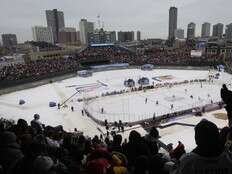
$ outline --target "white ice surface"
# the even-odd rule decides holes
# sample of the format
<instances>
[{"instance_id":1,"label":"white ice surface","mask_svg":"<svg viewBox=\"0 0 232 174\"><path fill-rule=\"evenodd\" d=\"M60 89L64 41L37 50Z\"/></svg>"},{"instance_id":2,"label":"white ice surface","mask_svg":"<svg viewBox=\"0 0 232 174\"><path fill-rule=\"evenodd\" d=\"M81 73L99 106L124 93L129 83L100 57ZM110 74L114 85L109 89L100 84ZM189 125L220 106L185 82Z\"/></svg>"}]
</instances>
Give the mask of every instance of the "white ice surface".
<instances>
[{"instance_id":1,"label":"white ice surface","mask_svg":"<svg viewBox=\"0 0 232 174\"><path fill-rule=\"evenodd\" d=\"M71 131L75 128L84 132L85 135L92 136L96 134L100 134L99 128L105 132L105 128L99 126L89 118L81 115L81 110L84 106L83 102L77 102L78 98L100 95L104 92L125 89L123 81L129 78L133 78L136 82L141 77L148 77L152 83L152 77L168 75L172 75L174 79L161 82L162 83L169 82L177 82L185 80L208 78L209 71L181 70L173 70L159 69L151 71L142 71L138 69L128 69L126 70L119 70L100 72L94 73L92 77L86 78L76 77L30 89L23 90L0 96L0 117L17 120L19 118L23 118L29 122L32 120L34 114L37 113L41 116L41 120L44 124L54 126L62 124L65 130ZM144 118L152 117L154 112L159 115L170 111L170 104L174 104L174 110L180 110L192 106L200 105L197 99L199 95L203 100L203 104L209 102L211 98L215 101L220 100L220 88L222 83L226 83L228 84L231 79L231 75L222 72L219 80L215 80L214 84L203 84L203 88L200 88L200 84L179 86L168 89L166 88L144 92L140 92L111 97L101 98L95 101L90 105L88 107L93 109L92 114L98 118L104 120L106 118L111 121L117 121L120 119L126 121L132 121ZM172 142L175 144L182 136L187 142L189 138L193 139L192 134L194 133L192 128L186 128L182 131L179 131L179 127L175 127L161 130L161 135L165 132L165 136L161 136L166 143ZM61 108L59 111L56 107L52 108L49 107L49 101L60 102L60 103L76 92L76 88L80 86L92 91L79 93L71 100L67 102L68 108ZM174 95L184 99L171 102L166 99L171 97ZM196 118L192 116L193 120L183 119L177 121L190 122L199 122L194 120ZM99 108L104 107L104 109L107 114L99 114ZM212 118L212 121L225 125L219 119ZM21 98L27 102L21 106L18 103ZM106 87L99 85L98 81L108 85ZM156 106L155 101L159 100L160 105ZM70 106L74 106L74 112L71 112ZM145 98L148 98L148 103L145 105ZM194 95L194 99L190 99L190 95ZM191 143L189 143L189 147L193 147ZM184 89L188 90L186 95ZM75 85L77 87L67 87ZM210 99L206 96L210 94ZM155 84L160 82L154 81ZM110 113L114 113L113 117ZM175 128L175 132L171 130Z\"/></svg>"}]
</instances>

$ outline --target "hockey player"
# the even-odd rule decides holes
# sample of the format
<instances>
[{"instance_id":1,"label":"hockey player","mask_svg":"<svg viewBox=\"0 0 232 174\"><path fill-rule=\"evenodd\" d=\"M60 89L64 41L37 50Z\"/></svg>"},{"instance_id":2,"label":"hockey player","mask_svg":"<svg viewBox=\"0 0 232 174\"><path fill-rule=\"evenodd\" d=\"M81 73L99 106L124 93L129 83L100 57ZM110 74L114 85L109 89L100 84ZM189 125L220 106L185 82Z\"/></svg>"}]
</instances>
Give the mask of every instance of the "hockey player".
<instances>
[{"instance_id":1,"label":"hockey player","mask_svg":"<svg viewBox=\"0 0 232 174\"><path fill-rule=\"evenodd\" d=\"M187 89L185 89L185 93L187 93Z\"/></svg>"},{"instance_id":2,"label":"hockey player","mask_svg":"<svg viewBox=\"0 0 232 174\"><path fill-rule=\"evenodd\" d=\"M154 113L153 116L153 121L157 120L156 119L156 113Z\"/></svg>"},{"instance_id":3,"label":"hockey player","mask_svg":"<svg viewBox=\"0 0 232 174\"><path fill-rule=\"evenodd\" d=\"M171 105L171 109L175 108L174 107L172 103Z\"/></svg>"},{"instance_id":4,"label":"hockey player","mask_svg":"<svg viewBox=\"0 0 232 174\"><path fill-rule=\"evenodd\" d=\"M146 105L148 100L148 99L146 97L145 102Z\"/></svg>"},{"instance_id":5,"label":"hockey player","mask_svg":"<svg viewBox=\"0 0 232 174\"><path fill-rule=\"evenodd\" d=\"M104 108L101 108L101 112L103 115L104 109Z\"/></svg>"}]
</instances>

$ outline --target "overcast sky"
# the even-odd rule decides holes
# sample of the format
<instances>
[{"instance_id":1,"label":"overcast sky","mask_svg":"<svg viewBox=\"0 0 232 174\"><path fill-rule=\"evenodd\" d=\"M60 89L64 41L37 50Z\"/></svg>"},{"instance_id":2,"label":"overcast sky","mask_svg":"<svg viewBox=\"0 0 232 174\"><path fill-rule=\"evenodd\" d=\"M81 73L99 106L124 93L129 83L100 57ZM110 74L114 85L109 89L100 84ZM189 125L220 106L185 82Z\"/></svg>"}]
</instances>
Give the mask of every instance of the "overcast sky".
<instances>
[{"instance_id":1,"label":"overcast sky","mask_svg":"<svg viewBox=\"0 0 232 174\"><path fill-rule=\"evenodd\" d=\"M197 25L197 35L200 35L201 25L205 21L214 24L220 22L226 24L232 23L232 13L231 9L232 5L232 0L154 0L0 0L0 34L5 33L13 33L17 34L18 39L20 42L32 39L31 27L35 25L46 25L45 9L52 9L56 8L64 12L65 22L66 27L74 27L79 30L78 24L81 18L85 18L93 22L97 25L97 16L100 15L106 30L117 30L115 31L124 30L140 30L143 38L167 38L168 28L168 11L171 6L176 6L178 9L178 28L184 28L186 36L186 27L189 22L195 22Z\"/></svg>"}]
</instances>

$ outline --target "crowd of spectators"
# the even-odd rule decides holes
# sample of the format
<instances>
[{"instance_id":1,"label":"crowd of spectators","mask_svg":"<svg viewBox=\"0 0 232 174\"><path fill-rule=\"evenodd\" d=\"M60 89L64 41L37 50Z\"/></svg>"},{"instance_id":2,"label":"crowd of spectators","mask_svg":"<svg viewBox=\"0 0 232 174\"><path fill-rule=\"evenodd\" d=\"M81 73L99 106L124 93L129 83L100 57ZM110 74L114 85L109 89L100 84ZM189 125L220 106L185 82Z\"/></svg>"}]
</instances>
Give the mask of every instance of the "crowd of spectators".
<instances>
[{"instance_id":1,"label":"crowd of spectators","mask_svg":"<svg viewBox=\"0 0 232 174\"><path fill-rule=\"evenodd\" d=\"M79 57L82 58L86 58L94 56L102 56L110 58L115 56L130 55L133 53L125 48L120 47L116 46L109 46L95 47L89 46L91 47L88 47L79 54Z\"/></svg>"},{"instance_id":2,"label":"crowd of spectators","mask_svg":"<svg viewBox=\"0 0 232 174\"><path fill-rule=\"evenodd\" d=\"M176 50L171 50L155 49L151 49L153 50L146 51L144 55L141 58L143 59L139 59L141 64L144 62L145 62L156 65L182 65L205 66L209 66L222 63L222 57L217 55L205 55L201 57L191 57L191 50L186 49Z\"/></svg>"},{"instance_id":3,"label":"crowd of spectators","mask_svg":"<svg viewBox=\"0 0 232 174\"><path fill-rule=\"evenodd\" d=\"M53 74L51 73L68 72L66 71L72 72L77 69L79 68L79 62L75 59L70 57L68 58L63 58L47 59L43 59L29 62L25 64L16 64L8 66L4 66L0 71L0 80L4 81L4 80L8 81L19 80L30 78L31 78L35 79L44 75Z\"/></svg>"},{"instance_id":4,"label":"crowd of spectators","mask_svg":"<svg viewBox=\"0 0 232 174\"><path fill-rule=\"evenodd\" d=\"M112 46L92 47L90 46L83 50L74 57L72 58L63 58L65 57L50 59L43 59L29 62L25 64L16 64L8 66L4 66L0 71L0 81L11 81L24 79L31 78L36 78L40 76L47 75L54 73L74 72L78 70L80 62L88 60L96 61L101 60L108 60L109 63L128 63L131 65L142 65L147 63L157 65L191 65L204 66L217 65L222 63L222 57L218 56L211 56L196 58L192 58L190 55L190 50L166 50L158 49L147 51L142 54L137 55L134 53L123 47L117 46Z\"/></svg>"},{"instance_id":5,"label":"crowd of spectators","mask_svg":"<svg viewBox=\"0 0 232 174\"><path fill-rule=\"evenodd\" d=\"M104 59L108 60L112 63L126 63L133 64L136 57L135 53L134 53L129 50L128 49L117 46L110 46L94 47L90 47L92 46L88 47L76 56L81 60L85 60L94 59L100 58L98 59Z\"/></svg>"},{"instance_id":6,"label":"crowd of spectators","mask_svg":"<svg viewBox=\"0 0 232 174\"><path fill-rule=\"evenodd\" d=\"M207 174L232 174L232 129L228 127L219 130L215 124L207 120L200 121L195 127L195 141L197 146L190 152L186 153L184 143L179 141L177 146L174 149L172 144L166 145L159 140L160 136L158 130L154 127L151 128L149 133L143 137L136 130L131 130L128 140L123 140L122 136L116 133L113 137L101 134L90 138L76 131L72 132L65 132L61 126L54 127L41 124L39 115L35 114L33 119L29 125L25 120L19 119L16 124L12 121L1 119L0 122L0 174L71 174Z\"/></svg>"}]
</instances>

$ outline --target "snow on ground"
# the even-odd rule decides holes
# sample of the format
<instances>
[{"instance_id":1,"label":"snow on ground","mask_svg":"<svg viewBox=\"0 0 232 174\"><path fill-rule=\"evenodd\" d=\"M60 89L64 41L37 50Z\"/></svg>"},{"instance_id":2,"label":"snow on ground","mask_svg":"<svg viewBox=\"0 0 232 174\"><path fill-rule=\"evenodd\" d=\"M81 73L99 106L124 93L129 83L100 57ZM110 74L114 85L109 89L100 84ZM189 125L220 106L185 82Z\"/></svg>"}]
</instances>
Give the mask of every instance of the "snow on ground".
<instances>
[{"instance_id":1,"label":"snow on ground","mask_svg":"<svg viewBox=\"0 0 232 174\"><path fill-rule=\"evenodd\" d=\"M110 121L117 121L120 119L126 121L132 121L152 117L154 112L158 115L165 113L170 112L170 104L175 105L173 110L177 111L188 107L200 105L211 102L209 100L220 101L220 88L222 83L228 83L231 79L231 75L222 72L219 80L215 80L214 84L204 84L202 89L199 84L187 85L153 90L149 90L145 92L128 93L124 95L105 97L92 101L87 106L82 102L77 102L77 99L94 96L107 92L126 89L123 84L124 80L131 78L136 81L142 77L148 77L150 81L155 83L176 82L187 80L208 78L209 71L183 70L175 70L159 69L151 71L142 71L139 69L127 69L123 70L116 70L93 73L93 76L86 78L76 77L37 87L7 94L0 96L0 117L17 120L19 118L23 118L29 122L33 119L33 115L36 113L40 114L41 122L54 126L62 124L65 130L72 131L75 127L86 135L91 136L102 133L99 129L105 132L105 128L98 125L89 118L80 114L83 107L87 107L96 118L103 120L107 118ZM189 127L183 128L179 126L173 126L173 127L161 130L162 140L167 143L172 142L176 142L181 138L188 140L189 137L193 138L192 135L194 133L193 128ZM67 102L68 107L59 109L49 107L49 101L61 103L73 94L77 92L76 88L81 89L79 93ZM197 123L199 119L195 120L195 116L181 120L177 122L184 122ZM174 79L165 79L161 82L151 79L160 76L172 76ZM222 127L224 123L212 116L212 121L219 123ZM23 105L18 105L20 98L27 102ZM104 107L105 114L99 114L99 108ZM159 101L159 105L154 104L157 99ZM73 113L70 108L72 106L75 108ZM190 95L194 95L194 99L189 98ZM145 98L149 99L145 105ZM137 129L143 134L143 130ZM190 142L189 147L194 146ZM173 95L175 95L175 99L172 99ZM202 100L198 100L198 95ZM187 88L187 93L184 92Z\"/></svg>"}]
</instances>

